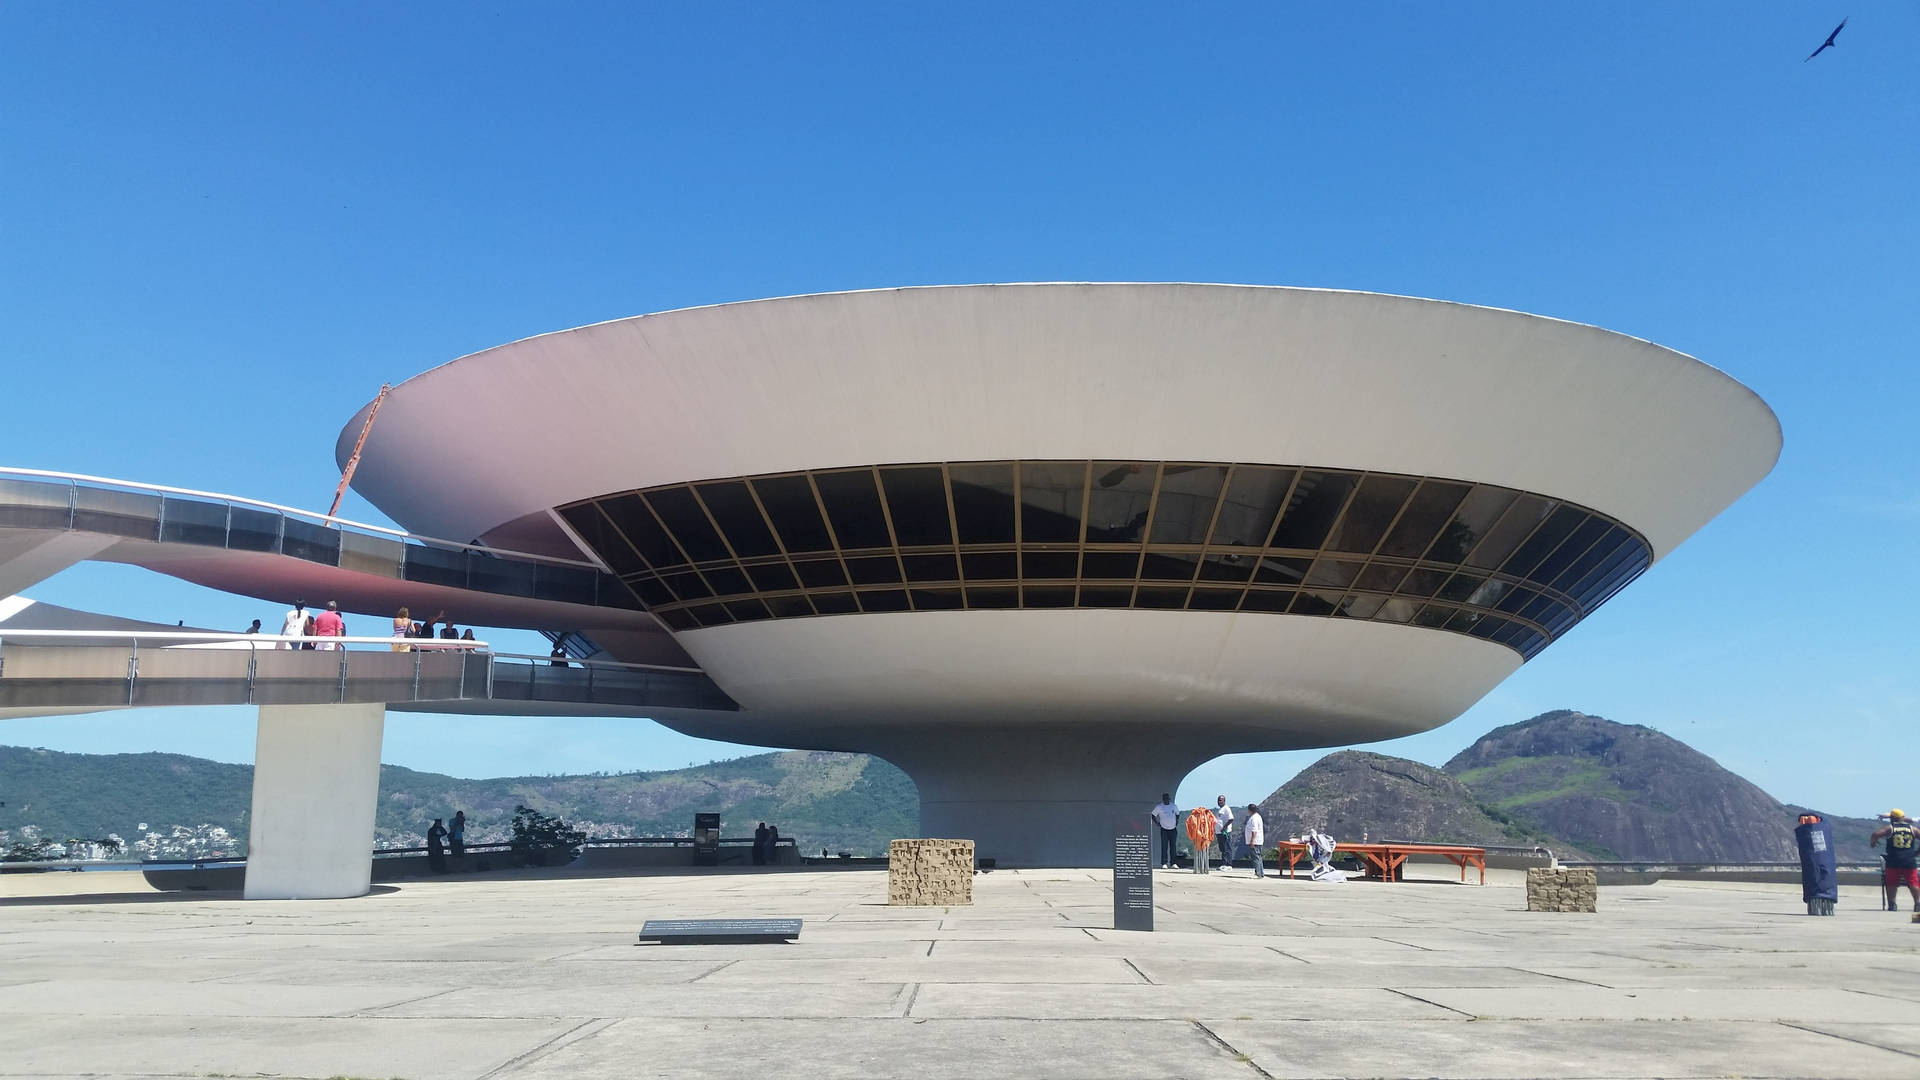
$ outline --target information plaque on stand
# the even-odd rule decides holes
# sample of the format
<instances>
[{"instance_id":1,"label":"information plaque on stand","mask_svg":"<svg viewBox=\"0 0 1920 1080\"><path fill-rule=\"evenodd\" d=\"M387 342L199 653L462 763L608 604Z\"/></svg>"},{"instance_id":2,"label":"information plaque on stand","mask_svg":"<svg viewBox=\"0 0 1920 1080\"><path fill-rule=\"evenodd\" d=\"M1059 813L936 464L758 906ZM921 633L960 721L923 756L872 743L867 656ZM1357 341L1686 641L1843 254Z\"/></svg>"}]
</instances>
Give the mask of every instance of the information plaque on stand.
<instances>
[{"instance_id":1,"label":"information plaque on stand","mask_svg":"<svg viewBox=\"0 0 1920 1080\"><path fill-rule=\"evenodd\" d=\"M1119 930L1153 931L1153 852L1148 818L1143 815L1138 817L1115 817L1114 822L1114 861L1113 865L1114 929Z\"/></svg>"}]
</instances>

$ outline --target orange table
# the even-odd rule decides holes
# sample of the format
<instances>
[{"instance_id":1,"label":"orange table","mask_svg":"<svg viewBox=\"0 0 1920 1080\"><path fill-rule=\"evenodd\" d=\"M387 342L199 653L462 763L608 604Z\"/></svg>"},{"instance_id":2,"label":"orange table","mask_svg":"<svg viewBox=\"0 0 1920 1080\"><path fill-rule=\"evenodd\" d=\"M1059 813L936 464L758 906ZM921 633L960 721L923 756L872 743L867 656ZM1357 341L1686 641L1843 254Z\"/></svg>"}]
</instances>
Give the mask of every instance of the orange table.
<instances>
[{"instance_id":1,"label":"orange table","mask_svg":"<svg viewBox=\"0 0 1920 1080\"><path fill-rule=\"evenodd\" d=\"M1350 852L1364 860L1369 868L1367 876L1393 882L1408 857L1416 854L1441 855L1460 868L1460 880L1464 883L1467 866L1472 866L1479 870L1479 884L1485 884L1485 849L1464 846L1391 843L1339 843L1335 853ZM1297 863L1308 855L1308 846L1304 843L1281 841L1275 845L1279 854L1287 859L1288 877L1296 877Z\"/></svg>"}]
</instances>

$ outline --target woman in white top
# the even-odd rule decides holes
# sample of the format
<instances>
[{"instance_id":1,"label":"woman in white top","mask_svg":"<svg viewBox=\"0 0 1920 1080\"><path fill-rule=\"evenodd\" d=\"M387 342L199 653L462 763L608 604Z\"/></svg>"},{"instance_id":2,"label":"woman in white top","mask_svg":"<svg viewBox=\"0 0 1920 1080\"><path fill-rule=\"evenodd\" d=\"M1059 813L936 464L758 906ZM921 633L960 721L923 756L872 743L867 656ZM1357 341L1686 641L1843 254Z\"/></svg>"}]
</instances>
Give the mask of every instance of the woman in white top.
<instances>
[{"instance_id":1,"label":"woman in white top","mask_svg":"<svg viewBox=\"0 0 1920 1080\"><path fill-rule=\"evenodd\" d=\"M395 639L405 639L411 636L412 630L412 622L408 607L399 608L394 619L391 636ZM391 651L398 652L409 651L409 647L397 641L391 647Z\"/></svg>"}]
</instances>

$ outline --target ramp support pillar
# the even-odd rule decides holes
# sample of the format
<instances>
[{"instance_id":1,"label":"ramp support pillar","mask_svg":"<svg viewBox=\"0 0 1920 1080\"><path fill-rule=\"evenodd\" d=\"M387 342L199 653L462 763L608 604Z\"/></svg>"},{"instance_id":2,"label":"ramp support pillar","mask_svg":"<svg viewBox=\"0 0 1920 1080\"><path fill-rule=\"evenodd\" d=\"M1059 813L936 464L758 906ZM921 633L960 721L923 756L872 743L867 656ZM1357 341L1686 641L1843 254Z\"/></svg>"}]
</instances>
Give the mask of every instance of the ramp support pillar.
<instances>
[{"instance_id":1,"label":"ramp support pillar","mask_svg":"<svg viewBox=\"0 0 1920 1080\"><path fill-rule=\"evenodd\" d=\"M247 899L316 899L360 896L369 892L375 814L378 797L385 705L375 704L262 705L259 714L244 894Z\"/></svg>"}]
</instances>

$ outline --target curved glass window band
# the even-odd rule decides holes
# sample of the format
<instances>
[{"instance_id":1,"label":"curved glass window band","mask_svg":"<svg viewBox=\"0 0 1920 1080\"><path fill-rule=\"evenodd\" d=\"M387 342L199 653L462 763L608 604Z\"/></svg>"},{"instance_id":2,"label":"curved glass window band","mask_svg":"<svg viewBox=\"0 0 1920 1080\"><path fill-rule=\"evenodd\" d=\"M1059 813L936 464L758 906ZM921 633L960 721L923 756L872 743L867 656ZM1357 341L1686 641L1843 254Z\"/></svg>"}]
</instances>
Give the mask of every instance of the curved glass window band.
<instances>
[{"instance_id":1,"label":"curved glass window band","mask_svg":"<svg viewBox=\"0 0 1920 1080\"><path fill-rule=\"evenodd\" d=\"M558 508L647 608L675 629L864 612L1078 607L1265 613L1394 622L1482 638L1531 658L1651 565L1651 548L1637 532L1604 514L1544 495L1444 478L1257 463L1028 460L884 465L740 477L619 492Z\"/></svg>"}]
</instances>

